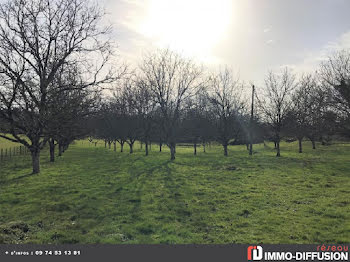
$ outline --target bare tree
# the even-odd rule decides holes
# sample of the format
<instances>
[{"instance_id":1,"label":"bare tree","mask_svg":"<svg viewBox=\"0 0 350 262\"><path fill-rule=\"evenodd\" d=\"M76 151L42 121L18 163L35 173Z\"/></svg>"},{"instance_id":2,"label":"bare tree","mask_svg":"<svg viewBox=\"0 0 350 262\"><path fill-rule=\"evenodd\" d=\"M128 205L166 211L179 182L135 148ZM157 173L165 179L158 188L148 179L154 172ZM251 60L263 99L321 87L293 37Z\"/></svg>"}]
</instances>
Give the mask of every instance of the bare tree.
<instances>
[{"instance_id":1,"label":"bare tree","mask_svg":"<svg viewBox=\"0 0 350 262\"><path fill-rule=\"evenodd\" d=\"M139 131L141 141L145 142L145 153L147 157L149 153L149 144L151 140L152 133L152 129L155 128L154 117L155 104L153 94L150 89L146 82L142 78L138 78L135 80L134 93L134 105L137 113L138 119L140 126L140 133Z\"/></svg>"},{"instance_id":2,"label":"bare tree","mask_svg":"<svg viewBox=\"0 0 350 262\"><path fill-rule=\"evenodd\" d=\"M217 74L210 77L208 95L209 100L211 104L217 130L217 140L222 144L224 151L224 156L228 155L227 149L230 140L234 138L238 134L239 126L239 115L243 109L242 94L243 86L238 79L235 79L231 71L227 68L226 68Z\"/></svg>"},{"instance_id":3,"label":"bare tree","mask_svg":"<svg viewBox=\"0 0 350 262\"><path fill-rule=\"evenodd\" d=\"M202 69L196 65L189 59L184 58L169 49L159 50L152 54L146 55L140 68L145 82L149 87L155 102L159 107L163 118L162 125L163 123L162 129L171 153L171 160L175 160L175 154L177 138L177 128L179 123L180 115L184 102L188 97L192 96L201 85L200 77L202 74Z\"/></svg>"},{"instance_id":4,"label":"bare tree","mask_svg":"<svg viewBox=\"0 0 350 262\"><path fill-rule=\"evenodd\" d=\"M127 130L127 124L125 115L121 109L121 106L118 100L117 101L113 101L105 102L101 107L98 115L96 119L93 124L95 129L95 133L94 136L100 139L103 139L105 143L105 147L110 146L113 142L114 151L116 151L116 143L118 142L121 146L119 151L123 152L123 147L126 140Z\"/></svg>"},{"instance_id":5,"label":"bare tree","mask_svg":"<svg viewBox=\"0 0 350 262\"><path fill-rule=\"evenodd\" d=\"M197 148L198 144L202 144L204 153L206 150L206 143L215 138L215 127L213 119L211 110L211 106L205 89L203 89L199 92L193 98L186 101L186 105L183 114L181 124L181 138L184 142L188 142L193 143L194 151L194 155L197 155Z\"/></svg>"},{"instance_id":6,"label":"bare tree","mask_svg":"<svg viewBox=\"0 0 350 262\"><path fill-rule=\"evenodd\" d=\"M265 120L269 125L273 133L274 139L276 141L277 157L281 156L280 155L280 147L281 135L282 129L285 124L285 121L291 108L291 96L292 92L296 86L295 74L292 74L287 68L280 74L269 72L265 81L265 92L261 96L257 97L258 103L261 110L264 116Z\"/></svg>"},{"instance_id":7,"label":"bare tree","mask_svg":"<svg viewBox=\"0 0 350 262\"><path fill-rule=\"evenodd\" d=\"M312 107L312 101L316 86L316 80L314 76L309 74L302 76L297 89L295 91L292 96L292 100L291 109L286 119L286 126L288 131L286 133L290 134L296 137L298 141L299 147L299 153L302 153L302 142L304 137L308 136L308 128L310 125L310 119L312 119L312 114L315 114L310 110Z\"/></svg>"},{"instance_id":8,"label":"bare tree","mask_svg":"<svg viewBox=\"0 0 350 262\"><path fill-rule=\"evenodd\" d=\"M323 80L330 85L333 89L333 101L334 103L340 111L350 117L350 50L343 50L338 52L337 52L330 56L327 61L323 62L321 65L320 74Z\"/></svg>"},{"instance_id":9,"label":"bare tree","mask_svg":"<svg viewBox=\"0 0 350 262\"><path fill-rule=\"evenodd\" d=\"M129 77L125 79L119 96L115 98L119 101L119 111L125 122L126 139L125 141L129 146L130 150L130 154L133 153L133 147L135 142L140 136L141 125L140 120L138 113L137 103L140 101L137 101L137 97L134 79Z\"/></svg>"},{"instance_id":10,"label":"bare tree","mask_svg":"<svg viewBox=\"0 0 350 262\"><path fill-rule=\"evenodd\" d=\"M322 63L321 66L320 74L323 80L331 86L332 102L333 106L335 109L338 118L341 119L339 128L340 126L344 135L348 136L350 132L350 50L346 49L335 53L328 58L328 60Z\"/></svg>"},{"instance_id":11,"label":"bare tree","mask_svg":"<svg viewBox=\"0 0 350 262\"><path fill-rule=\"evenodd\" d=\"M307 136L312 143L312 148L316 150L316 141L320 139L320 140L324 141L322 137L328 133L332 133L332 126L335 122L335 116L330 108L330 96L328 92L329 89L317 81L314 81L310 87L310 102L308 108L306 127ZM334 117L329 117L332 115Z\"/></svg>"},{"instance_id":12,"label":"bare tree","mask_svg":"<svg viewBox=\"0 0 350 262\"><path fill-rule=\"evenodd\" d=\"M152 116L153 121L154 119L154 126L151 133L151 141L159 144L159 152L162 152L163 142L164 144L166 139L165 137L163 129L164 125L163 120L164 122L161 111L159 107L160 106L156 106L154 110Z\"/></svg>"},{"instance_id":13,"label":"bare tree","mask_svg":"<svg viewBox=\"0 0 350 262\"><path fill-rule=\"evenodd\" d=\"M253 132L254 114L254 103L255 91L255 87L256 86L252 85L252 89L251 106L250 118L249 125L248 137L249 141L249 155L252 155L253 153Z\"/></svg>"},{"instance_id":14,"label":"bare tree","mask_svg":"<svg viewBox=\"0 0 350 262\"><path fill-rule=\"evenodd\" d=\"M89 87L111 82L115 80L110 71L105 69L111 54L110 42L102 39L111 31L109 27L98 27L104 13L99 7L85 0L15 0L0 5L0 107L1 116L9 125L8 134L1 134L0 137L23 144L31 151L33 168L33 173L39 173L40 169L39 159L40 151L49 139L45 134L45 128L50 121L48 111L49 95L58 91L56 86L52 84L61 67L76 68L80 75L79 84L73 88L85 89ZM70 84L69 86L58 86L61 91L72 88Z\"/></svg>"},{"instance_id":15,"label":"bare tree","mask_svg":"<svg viewBox=\"0 0 350 262\"><path fill-rule=\"evenodd\" d=\"M59 153L62 154L64 150L68 148L69 144L75 139L82 137L88 134L89 130L84 123L89 116L95 112L100 100L100 92L97 90L92 90L89 88L79 88L80 82L80 77L77 71L72 68L68 68L62 67L58 72L52 84L58 92L49 92L47 99L47 113L50 120L45 127L45 136L50 138L49 140L50 152L50 161L54 163L55 157L55 146L59 144ZM59 87L71 87L63 90Z\"/></svg>"}]
</instances>

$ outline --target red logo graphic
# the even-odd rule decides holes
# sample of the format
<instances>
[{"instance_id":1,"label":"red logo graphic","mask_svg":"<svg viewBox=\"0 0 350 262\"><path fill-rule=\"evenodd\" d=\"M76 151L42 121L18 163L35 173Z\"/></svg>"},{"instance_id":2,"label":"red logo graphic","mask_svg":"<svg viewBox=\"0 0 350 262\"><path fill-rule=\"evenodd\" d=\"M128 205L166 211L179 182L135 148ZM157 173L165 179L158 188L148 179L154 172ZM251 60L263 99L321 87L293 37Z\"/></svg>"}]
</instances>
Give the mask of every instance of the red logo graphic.
<instances>
[{"instance_id":1,"label":"red logo graphic","mask_svg":"<svg viewBox=\"0 0 350 262\"><path fill-rule=\"evenodd\" d=\"M261 246L249 246L247 249L247 259L250 260L261 260L263 257L263 250Z\"/></svg>"}]
</instances>

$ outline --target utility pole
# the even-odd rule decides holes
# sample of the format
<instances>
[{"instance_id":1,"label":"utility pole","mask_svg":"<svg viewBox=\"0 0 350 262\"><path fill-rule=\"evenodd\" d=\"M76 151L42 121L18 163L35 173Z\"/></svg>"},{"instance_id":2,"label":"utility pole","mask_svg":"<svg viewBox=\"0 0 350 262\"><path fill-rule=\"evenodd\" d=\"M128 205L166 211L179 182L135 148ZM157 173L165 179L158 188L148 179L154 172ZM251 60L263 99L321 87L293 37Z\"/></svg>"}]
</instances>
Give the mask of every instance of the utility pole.
<instances>
[{"instance_id":1,"label":"utility pole","mask_svg":"<svg viewBox=\"0 0 350 262\"><path fill-rule=\"evenodd\" d=\"M249 138L250 142L249 149L249 155L252 155L253 151L253 143L252 132L254 116L254 99L255 87L256 86L252 85L252 94L251 111L250 123L249 130Z\"/></svg>"}]
</instances>

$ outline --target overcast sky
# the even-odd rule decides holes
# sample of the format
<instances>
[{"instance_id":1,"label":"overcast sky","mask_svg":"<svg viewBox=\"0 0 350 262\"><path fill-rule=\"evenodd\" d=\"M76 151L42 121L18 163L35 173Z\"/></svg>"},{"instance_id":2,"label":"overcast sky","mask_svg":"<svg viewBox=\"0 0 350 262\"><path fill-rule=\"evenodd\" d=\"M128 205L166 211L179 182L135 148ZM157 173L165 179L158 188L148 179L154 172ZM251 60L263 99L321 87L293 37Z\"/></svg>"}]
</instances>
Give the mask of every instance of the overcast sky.
<instances>
[{"instance_id":1,"label":"overcast sky","mask_svg":"<svg viewBox=\"0 0 350 262\"><path fill-rule=\"evenodd\" d=\"M350 0L344 0L178 0L174 1L168 0L104 0L102 3L109 14L108 18L114 28L113 37L118 44L120 51L125 59L135 64L145 50L149 50L155 47L168 47L176 49L186 55L192 56L209 65L227 65L239 72L241 79L247 82L261 82L268 71L273 70L286 66L293 68L296 72L312 70L328 53L341 48L350 48Z\"/></svg>"}]
</instances>

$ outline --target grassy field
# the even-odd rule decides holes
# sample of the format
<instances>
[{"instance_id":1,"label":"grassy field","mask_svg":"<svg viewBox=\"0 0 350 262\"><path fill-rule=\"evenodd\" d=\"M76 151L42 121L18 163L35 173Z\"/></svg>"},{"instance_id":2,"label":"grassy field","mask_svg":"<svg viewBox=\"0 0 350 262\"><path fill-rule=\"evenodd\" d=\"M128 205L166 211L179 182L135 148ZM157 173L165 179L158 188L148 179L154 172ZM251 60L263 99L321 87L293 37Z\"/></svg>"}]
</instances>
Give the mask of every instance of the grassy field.
<instances>
[{"instance_id":1,"label":"grassy field","mask_svg":"<svg viewBox=\"0 0 350 262\"><path fill-rule=\"evenodd\" d=\"M21 146L23 145L19 143L15 143L3 138L0 138L0 149L12 148L15 147Z\"/></svg>"},{"instance_id":2,"label":"grassy field","mask_svg":"<svg viewBox=\"0 0 350 262\"><path fill-rule=\"evenodd\" d=\"M271 143L267 149L262 145L255 146L255 154L250 158L244 146L233 146L229 148L229 157L223 157L221 146L211 147L205 154L200 147L195 157L191 148L177 148L177 159L170 163L168 151L159 153L155 145L147 158L137 145L133 154L114 152L101 145L93 147L79 141L54 163L49 163L47 151L41 156L42 172L38 175L31 175L30 156L20 156L0 164L0 243L341 243L350 243L350 144L337 144L329 146L318 146L318 150L312 150L310 143L305 143L305 153L299 155L296 143L282 144L282 158L276 158Z\"/></svg>"}]
</instances>

